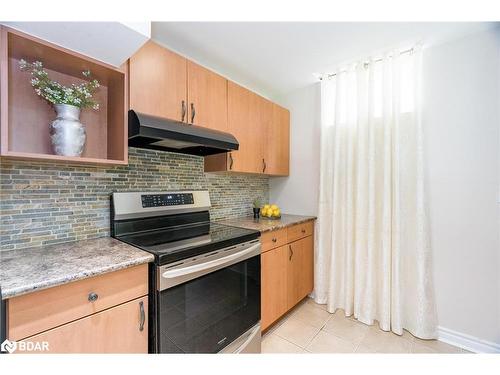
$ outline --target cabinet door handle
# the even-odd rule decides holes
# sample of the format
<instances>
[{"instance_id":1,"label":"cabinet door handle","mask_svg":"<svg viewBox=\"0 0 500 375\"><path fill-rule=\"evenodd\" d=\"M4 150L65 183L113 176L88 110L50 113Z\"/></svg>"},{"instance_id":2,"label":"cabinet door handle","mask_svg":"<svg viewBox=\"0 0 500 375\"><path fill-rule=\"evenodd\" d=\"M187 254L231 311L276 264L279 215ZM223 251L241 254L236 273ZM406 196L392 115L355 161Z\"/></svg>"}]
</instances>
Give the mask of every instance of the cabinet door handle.
<instances>
[{"instance_id":1,"label":"cabinet door handle","mask_svg":"<svg viewBox=\"0 0 500 375\"><path fill-rule=\"evenodd\" d=\"M90 292L92 293L89 293L88 297L88 301L91 302L95 302L98 298L98 294L94 292Z\"/></svg>"},{"instance_id":2,"label":"cabinet door handle","mask_svg":"<svg viewBox=\"0 0 500 375\"><path fill-rule=\"evenodd\" d=\"M301 230L302 234L305 234L307 232L305 231L307 230L303 229Z\"/></svg>"},{"instance_id":3,"label":"cabinet door handle","mask_svg":"<svg viewBox=\"0 0 500 375\"><path fill-rule=\"evenodd\" d=\"M229 153L230 162L229 169L232 170L233 164L233 160L232 153Z\"/></svg>"},{"instance_id":4,"label":"cabinet door handle","mask_svg":"<svg viewBox=\"0 0 500 375\"><path fill-rule=\"evenodd\" d=\"M289 252L290 254L289 257L290 262L292 258L294 253L293 252L292 247L293 246L289 245Z\"/></svg>"},{"instance_id":5,"label":"cabinet door handle","mask_svg":"<svg viewBox=\"0 0 500 375\"><path fill-rule=\"evenodd\" d=\"M184 121L186 114L186 110L187 110L185 101L183 100L181 104L181 122L185 122Z\"/></svg>"},{"instance_id":6,"label":"cabinet door handle","mask_svg":"<svg viewBox=\"0 0 500 375\"><path fill-rule=\"evenodd\" d=\"M263 173L264 173L266 169L266 166L265 159L262 159L263 165L263 171L262 169Z\"/></svg>"},{"instance_id":7,"label":"cabinet door handle","mask_svg":"<svg viewBox=\"0 0 500 375\"><path fill-rule=\"evenodd\" d=\"M140 317L140 322L139 331L143 331L144 330L145 318L144 304L142 300L140 303L139 301Z\"/></svg>"},{"instance_id":8,"label":"cabinet door handle","mask_svg":"<svg viewBox=\"0 0 500 375\"><path fill-rule=\"evenodd\" d=\"M272 238L272 242L275 243L277 242L277 239L276 238Z\"/></svg>"},{"instance_id":9,"label":"cabinet door handle","mask_svg":"<svg viewBox=\"0 0 500 375\"><path fill-rule=\"evenodd\" d=\"M194 105L194 103L192 103L190 104L191 108L191 124L195 123L194 122L195 115L196 113Z\"/></svg>"}]
</instances>

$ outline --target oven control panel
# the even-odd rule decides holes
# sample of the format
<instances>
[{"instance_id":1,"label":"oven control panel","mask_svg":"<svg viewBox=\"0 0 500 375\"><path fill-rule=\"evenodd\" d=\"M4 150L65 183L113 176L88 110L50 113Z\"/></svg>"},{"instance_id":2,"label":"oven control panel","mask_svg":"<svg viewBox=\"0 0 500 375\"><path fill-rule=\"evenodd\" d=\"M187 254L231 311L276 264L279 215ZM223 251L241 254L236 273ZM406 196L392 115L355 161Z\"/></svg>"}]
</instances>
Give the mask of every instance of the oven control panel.
<instances>
[{"instance_id":1,"label":"oven control panel","mask_svg":"<svg viewBox=\"0 0 500 375\"><path fill-rule=\"evenodd\" d=\"M142 207L145 208L153 207L172 206L194 204L194 199L192 193L174 193L170 194L153 194L141 195Z\"/></svg>"}]
</instances>

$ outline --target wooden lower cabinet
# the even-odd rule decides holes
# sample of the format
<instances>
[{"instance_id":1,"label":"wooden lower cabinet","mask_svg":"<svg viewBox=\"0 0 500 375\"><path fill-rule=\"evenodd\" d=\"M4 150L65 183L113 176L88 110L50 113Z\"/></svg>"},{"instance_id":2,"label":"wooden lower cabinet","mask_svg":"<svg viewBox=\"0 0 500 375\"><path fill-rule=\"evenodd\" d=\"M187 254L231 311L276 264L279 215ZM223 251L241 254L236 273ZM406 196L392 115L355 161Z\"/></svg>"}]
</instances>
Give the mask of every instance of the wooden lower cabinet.
<instances>
[{"instance_id":1,"label":"wooden lower cabinet","mask_svg":"<svg viewBox=\"0 0 500 375\"><path fill-rule=\"evenodd\" d=\"M276 248L266 251L261 254L261 323L262 331L266 329L310 293L313 289L314 245L314 236L311 235Z\"/></svg>"},{"instance_id":2,"label":"wooden lower cabinet","mask_svg":"<svg viewBox=\"0 0 500 375\"><path fill-rule=\"evenodd\" d=\"M40 342L48 342L49 348L48 353L148 353L148 298L145 296L69 323L28 338L22 341Z\"/></svg>"},{"instance_id":3,"label":"wooden lower cabinet","mask_svg":"<svg viewBox=\"0 0 500 375\"><path fill-rule=\"evenodd\" d=\"M9 299L7 305L9 340L21 340L48 330L135 299L148 294L148 264L140 265L73 282L23 295ZM95 300L90 299L91 294L96 296Z\"/></svg>"},{"instance_id":4,"label":"wooden lower cabinet","mask_svg":"<svg viewBox=\"0 0 500 375\"><path fill-rule=\"evenodd\" d=\"M263 330L270 325L286 312L288 308L287 295L287 246L283 246L266 252L261 255L261 283L262 287L261 294L261 326Z\"/></svg>"},{"instance_id":5,"label":"wooden lower cabinet","mask_svg":"<svg viewBox=\"0 0 500 375\"><path fill-rule=\"evenodd\" d=\"M7 337L11 340L31 343L24 346L27 348L39 345L43 347L48 343L48 350L26 352L31 353L148 353L148 264L142 264L133 267L111 272L11 298L7 300Z\"/></svg>"},{"instance_id":6,"label":"wooden lower cabinet","mask_svg":"<svg viewBox=\"0 0 500 375\"><path fill-rule=\"evenodd\" d=\"M287 285L287 303L289 308L294 306L311 292L313 288L313 237L309 236L289 244L288 247Z\"/></svg>"}]
</instances>

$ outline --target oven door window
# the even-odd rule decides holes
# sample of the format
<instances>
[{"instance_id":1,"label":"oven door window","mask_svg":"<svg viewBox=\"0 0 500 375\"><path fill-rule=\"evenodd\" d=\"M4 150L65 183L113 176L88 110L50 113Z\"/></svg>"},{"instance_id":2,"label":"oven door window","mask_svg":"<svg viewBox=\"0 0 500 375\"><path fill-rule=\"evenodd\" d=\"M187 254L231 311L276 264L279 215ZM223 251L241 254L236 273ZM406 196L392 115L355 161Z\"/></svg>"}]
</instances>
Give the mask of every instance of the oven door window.
<instances>
[{"instance_id":1,"label":"oven door window","mask_svg":"<svg viewBox=\"0 0 500 375\"><path fill-rule=\"evenodd\" d=\"M246 260L158 293L158 348L160 353L216 353L222 349L260 321L260 256L255 256Z\"/></svg>"}]
</instances>

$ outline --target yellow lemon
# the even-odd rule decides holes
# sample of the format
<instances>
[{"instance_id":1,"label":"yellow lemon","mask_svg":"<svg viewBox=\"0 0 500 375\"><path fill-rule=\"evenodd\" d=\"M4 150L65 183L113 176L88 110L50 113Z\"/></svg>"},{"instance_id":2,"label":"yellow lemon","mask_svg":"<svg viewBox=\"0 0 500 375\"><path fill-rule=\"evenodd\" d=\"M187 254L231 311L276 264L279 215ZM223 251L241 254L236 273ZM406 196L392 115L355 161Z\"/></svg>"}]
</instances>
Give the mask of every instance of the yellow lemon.
<instances>
[{"instance_id":1,"label":"yellow lemon","mask_svg":"<svg viewBox=\"0 0 500 375\"><path fill-rule=\"evenodd\" d=\"M279 217L280 215L280 209L278 209L280 208L276 209L273 211L273 215L276 217Z\"/></svg>"},{"instance_id":2,"label":"yellow lemon","mask_svg":"<svg viewBox=\"0 0 500 375\"><path fill-rule=\"evenodd\" d=\"M264 208L262 208L261 213L262 216L267 216L267 214L268 208L267 210L264 206Z\"/></svg>"},{"instance_id":3,"label":"yellow lemon","mask_svg":"<svg viewBox=\"0 0 500 375\"><path fill-rule=\"evenodd\" d=\"M267 211L270 207L270 205L269 204L265 204L263 207L263 209Z\"/></svg>"},{"instance_id":4,"label":"yellow lemon","mask_svg":"<svg viewBox=\"0 0 500 375\"><path fill-rule=\"evenodd\" d=\"M274 210L278 209L278 206L276 204L272 204L274 205L271 205L271 209Z\"/></svg>"},{"instance_id":5,"label":"yellow lemon","mask_svg":"<svg viewBox=\"0 0 500 375\"><path fill-rule=\"evenodd\" d=\"M272 217L273 215L273 214L272 210L268 210L267 213L267 217Z\"/></svg>"}]
</instances>

